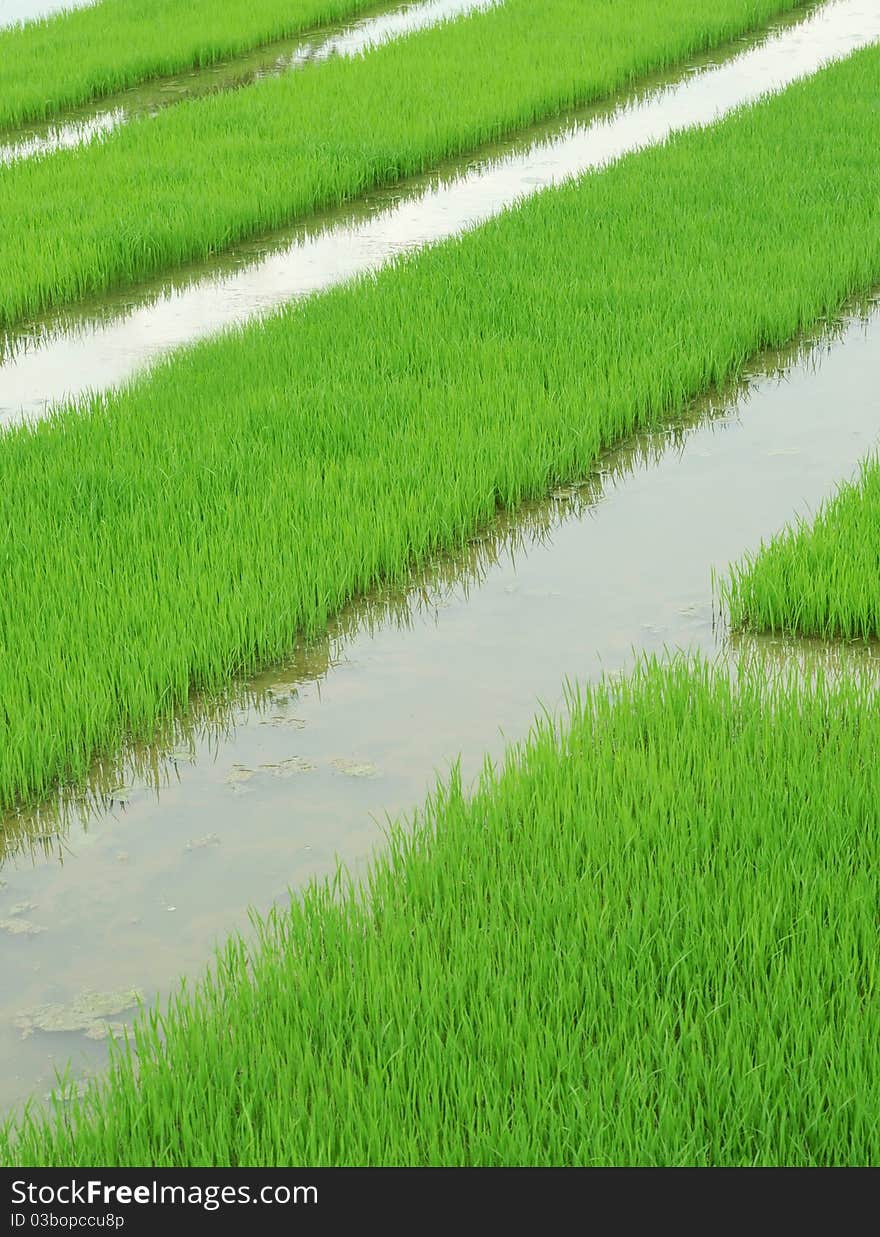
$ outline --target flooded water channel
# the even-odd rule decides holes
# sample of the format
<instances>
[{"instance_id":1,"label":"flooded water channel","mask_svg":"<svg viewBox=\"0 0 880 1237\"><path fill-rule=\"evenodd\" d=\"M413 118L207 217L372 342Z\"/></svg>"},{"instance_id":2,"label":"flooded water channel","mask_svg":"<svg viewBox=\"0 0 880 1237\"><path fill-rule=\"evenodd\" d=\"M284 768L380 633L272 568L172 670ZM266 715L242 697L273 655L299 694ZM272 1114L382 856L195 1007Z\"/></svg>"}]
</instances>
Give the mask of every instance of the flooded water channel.
<instances>
[{"instance_id":1,"label":"flooded water channel","mask_svg":"<svg viewBox=\"0 0 880 1237\"><path fill-rule=\"evenodd\" d=\"M713 611L710 576L799 513L808 514L873 446L880 428L880 309L873 307L803 356L772 358L747 384L697 408L669 431L633 439L602 458L591 476L487 530L461 557L438 563L402 591L353 605L320 642L239 688L225 703L196 703L193 721L162 745L129 753L126 763L97 771L88 794L25 819L6 819L0 880L0 1055L7 1066L0 1081L0 1107L48 1090L54 1067L70 1059L76 1074L104 1061L106 1030L130 1017L135 1000L167 993L180 974L197 974L230 929L247 928L247 907L265 908L311 878L331 871L338 856L356 872L381 841L384 818L411 810L459 754L466 778L476 775L485 754L500 755L507 742L524 736L540 706L558 707L566 677L584 681L627 667L639 652L685 648L713 655L726 649L727 638ZM766 655L786 654L771 641Z\"/></svg>"},{"instance_id":2,"label":"flooded water channel","mask_svg":"<svg viewBox=\"0 0 880 1237\"><path fill-rule=\"evenodd\" d=\"M636 94L567 116L418 179L372 195L353 206L330 212L278 234L238 247L211 265L196 267L139 289L109 297L37 321L0 341L0 424L41 416L53 402L120 382L161 353L386 263L390 259L478 224L519 199L664 138L672 131L710 122L731 109L816 71L821 65L880 39L880 0L835 0L799 21L782 23L759 41L746 41L695 62L676 74L654 77Z\"/></svg>"},{"instance_id":3,"label":"flooded water channel","mask_svg":"<svg viewBox=\"0 0 880 1237\"><path fill-rule=\"evenodd\" d=\"M49 121L30 124L0 136L0 164L81 145L136 118L155 115L164 108L184 100L246 85L265 77L278 76L333 56L356 56L390 41L470 13L491 8L503 0L423 0L403 5L376 4L375 9L348 23L329 23L308 34L272 42L215 65L161 77L100 100L57 114Z\"/></svg>"}]
</instances>

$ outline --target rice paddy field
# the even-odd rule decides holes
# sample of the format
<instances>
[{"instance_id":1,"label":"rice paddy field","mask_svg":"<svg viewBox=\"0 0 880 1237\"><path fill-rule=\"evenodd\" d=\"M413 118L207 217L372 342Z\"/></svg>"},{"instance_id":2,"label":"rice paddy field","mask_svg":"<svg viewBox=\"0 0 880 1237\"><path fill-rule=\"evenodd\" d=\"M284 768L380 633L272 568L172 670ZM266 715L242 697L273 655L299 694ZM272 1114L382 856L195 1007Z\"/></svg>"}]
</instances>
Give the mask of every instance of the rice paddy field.
<instances>
[{"instance_id":1,"label":"rice paddy field","mask_svg":"<svg viewBox=\"0 0 880 1237\"><path fill-rule=\"evenodd\" d=\"M878 1162L878 606L875 289L880 282L880 48L866 26L865 46L798 81L525 199L448 239L167 355L122 383L52 404L42 419L0 431L0 965L22 1005L0 998L0 1043L16 1064L51 1043L57 1086L0 1097L0 1162L10 1165L869 1165ZM260 231L351 199L613 90L751 30L797 6L755 2L531 5L509 0L367 52L172 106L85 145L0 167L0 320L10 331L0 370L15 370L33 314L217 253ZM0 82L8 124L49 111L354 13L361 5L192 9L172 39L162 37L163 1L137 64L130 33L142 10L116 0L0 34L31 49L41 68ZM93 948L88 987L66 994L43 950L78 940L78 898L100 919L114 876L94 877L111 855L117 872L139 858L123 898L131 926L174 914L178 942L145 992ZM503 735L491 750L464 711L439 745L442 687L491 680L493 644L507 693L485 720ZM157 833L196 825L184 870L150 877L133 770L151 788ZM257 884L249 927L223 908L217 855L222 833L242 882L262 852L274 884ZM692 552L661 511L696 527L716 519L726 532L683 596L675 564ZM513 629L554 648L555 687L546 696ZM181 803L187 762L220 769L223 788ZM352 675L346 645L369 665L390 637L388 672ZM425 614L429 638L417 673L401 652ZM610 505L633 530L623 553L598 515ZM688 511L687 453L701 464L702 505ZM74 1064L76 1036L104 1044L85 1073ZM109 34L92 64L74 53L104 21ZM194 882L214 890L213 919L199 922ZM502 553L509 558L494 607L480 617ZM430 771L426 798L402 773L408 762ZM606 607L615 638L601 645L592 612ZM840 0L803 14L819 23L853 7ZM112 935L145 975L130 928ZM329 847L342 815L358 844ZM85 804L82 827L58 816L68 803ZM270 844L262 810L289 824ZM753 520L736 513L764 485ZM540 574L555 554L559 584ZM620 648L631 618L642 633Z\"/></svg>"},{"instance_id":2,"label":"rice paddy field","mask_svg":"<svg viewBox=\"0 0 880 1237\"><path fill-rule=\"evenodd\" d=\"M633 678L577 695L561 733L545 723L467 798L456 780L441 787L409 830L397 830L365 886L316 887L262 924L252 946L232 941L203 985L139 1026L133 1056L118 1055L103 1090L72 1101L45 1124L25 1126L15 1154L27 1163L590 1164L869 1164L880 1152L876 927L878 837L866 827L880 793L876 700L863 682L800 688L795 680L736 679L684 661L643 665Z\"/></svg>"},{"instance_id":3,"label":"rice paddy field","mask_svg":"<svg viewBox=\"0 0 880 1237\"><path fill-rule=\"evenodd\" d=\"M259 81L246 90L221 92L134 121L81 149L0 167L0 205L5 223L0 238L0 328L49 308L207 256L310 211L340 203L430 167L433 163L620 87L641 75L722 41L793 5L779 0L716 0L696 11L682 0L655 0L638 8L577 0L508 0L501 5L375 49L368 56L307 67L300 73Z\"/></svg>"},{"instance_id":4,"label":"rice paddy field","mask_svg":"<svg viewBox=\"0 0 880 1237\"><path fill-rule=\"evenodd\" d=\"M152 117L167 108L213 93L238 89L269 77L283 76L332 58L362 56L382 44L482 9L491 8L498 0L414 0L404 4L380 5L285 36L202 66L174 71L68 106L41 119L20 122L11 129L0 131L0 165L84 145L139 117Z\"/></svg>"},{"instance_id":5,"label":"rice paddy field","mask_svg":"<svg viewBox=\"0 0 880 1237\"><path fill-rule=\"evenodd\" d=\"M380 7L375 0L258 0L248 3L227 2L220 5L197 0L182 8L171 0L152 0L147 8L133 0L103 0L99 3L0 29L0 60L4 70L0 85L0 129L11 127L111 93L148 79L211 64L260 45L339 19Z\"/></svg>"},{"instance_id":6,"label":"rice paddy field","mask_svg":"<svg viewBox=\"0 0 880 1237\"><path fill-rule=\"evenodd\" d=\"M0 754L0 799L6 807L62 778L84 774L94 754L185 704L191 689L218 687L232 675L284 654L295 632L315 636L342 603L442 547L453 548L494 514L584 472L604 446L736 374L753 354L818 322L880 276L880 171L863 136L880 130L873 102L880 52L871 49L714 128L690 133L553 194L541 195L483 228L356 284L176 355L120 391L72 406L38 425L3 435L3 525L11 529L2 566L2 592L20 599L4 629L4 734ZM794 168L780 164L777 152L782 135L795 152ZM827 254L821 268L811 258L818 246Z\"/></svg>"}]
</instances>

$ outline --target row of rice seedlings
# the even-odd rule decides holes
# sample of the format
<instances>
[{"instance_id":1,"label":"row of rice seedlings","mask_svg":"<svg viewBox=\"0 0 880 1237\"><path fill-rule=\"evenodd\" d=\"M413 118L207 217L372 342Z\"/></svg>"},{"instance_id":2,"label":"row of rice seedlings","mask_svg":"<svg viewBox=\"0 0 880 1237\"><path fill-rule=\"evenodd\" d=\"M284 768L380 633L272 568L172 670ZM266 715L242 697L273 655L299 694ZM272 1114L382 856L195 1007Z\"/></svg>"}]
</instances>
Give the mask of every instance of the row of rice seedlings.
<instances>
[{"instance_id":1,"label":"row of rice seedlings","mask_svg":"<svg viewBox=\"0 0 880 1237\"><path fill-rule=\"evenodd\" d=\"M880 638L880 459L875 455L862 463L858 479L841 485L833 498L822 506L812 521L798 520L733 567L719 589L733 627L827 638L872 640Z\"/></svg>"},{"instance_id":2,"label":"row of rice seedlings","mask_svg":"<svg viewBox=\"0 0 880 1237\"><path fill-rule=\"evenodd\" d=\"M256 940L231 939L208 975L138 1021L132 1050L116 1049L107 1078L0 1133L0 1160L18 1165L867 1165L880 1157L876 908L880 892L880 835L874 825L880 790L880 716L869 684L857 678L815 684L745 671L735 680L703 663L642 664L633 677L574 694L564 727L544 720L468 798L454 775L411 824L390 830L390 853L375 860L364 884L318 883L257 926Z\"/></svg>"},{"instance_id":3,"label":"row of rice seedlings","mask_svg":"<svg viewBox=\"0 0 880 1237\"><path fill-rule=\"evenodd\" d=\"M530 123L628 84L640 75L721 42L794 5L793 0L716 0L696 8L685 0L648 0L640 6L622 6L609 0L543 0L506 0L505 4L376 49L369 56L305 67L302 72L180 104L151 119L144 117L85 147L0 168L0 326L192 259L204 259L238 240L322 207L333 206Z\"/></svg>"},{"instance_id":4,"label":"row of rice seedlings","mask_svg":"<svg viewBox=\"0 0 880 1237\"><path fill-rule=\"evenodd\" d=\"M98 99L151 78L205 66L281 38L379 7L376 0L226 0L221 6L210 0L190 0L183 6L176 0L102 0L98 3L0 31L0 130L47 117L61 110Z\"/></svg>"},{"instance_id":5,"label":"row of rice seedlings","mask_svg":"<svg viewBox=\"0 0 880 1237\"><path fill-rule=\"evenodd\" d=\"M661 446L633 439L617 451L601 477L595 473L583 484L500 516L455 551L432 558L398 584L357 596L329 621L325 630L261 673L234 679L223 689L189 697L186 710L169 717L140 743L105 752L90 768L85 782L58 786L54 796L23 806L19 811L0 814L0 870L19 858L62 853L71 827L89 830L133 784L146 784L157 794L178 779L178 765L195 763L197 746L219 749L222 742L229 742L243 713L270 714L278 712L277 683L283 682L285 696L307 684L319 686L346 658L348 647L357 637L390 629L401 631L412 629L419 617L436 614L437 610L483 584L491 570L506 560L512 563L548 540L565 521L585 516L601 495L608 478L619 478L660 455Z\"/></svg>"},{"instance_id":6,"label":"row of rice seedlings","mask_svg":"<svg viewBox=\"0 0 880 1237\"><path fill-rule=\"evenodd\" d=\"M836 313L851 293L880 279L880 113L874 104L880 72L880 48L868 50L712 128L691 132L574 184L537 196L481 228L362 280L175 355L119 391L90 397L42 422L0 436L0 802L5 805L86 771L91 756L186 704L191 688L216 688L236 672L286 655L298 635L317 634L348 599L383 581L399 580L440 547L455 547L495 513L586 473L602 447L676 413L698 394L741 373L753 355Z\"/></svg>"},{"instance_id":7,"label":"row of rice seedlings","mask_svg":"<svg viewBox=\"0 0 880 1237\"><path fill-rule=\"evenodd\" d=\"M332 57L367 55L376 45L461 16L472 9L490 7L502 0L410 0L406 4L352 16L348 21L325 25L245 51L220 63L148 80L38 122L32 122L0 135L0 164L48 154L56 150L83 145L137 117L147 117L183 101L226 90L238 89L263 77L290 74L308 63L318 63Z\"/></svg>"}]
</instances>

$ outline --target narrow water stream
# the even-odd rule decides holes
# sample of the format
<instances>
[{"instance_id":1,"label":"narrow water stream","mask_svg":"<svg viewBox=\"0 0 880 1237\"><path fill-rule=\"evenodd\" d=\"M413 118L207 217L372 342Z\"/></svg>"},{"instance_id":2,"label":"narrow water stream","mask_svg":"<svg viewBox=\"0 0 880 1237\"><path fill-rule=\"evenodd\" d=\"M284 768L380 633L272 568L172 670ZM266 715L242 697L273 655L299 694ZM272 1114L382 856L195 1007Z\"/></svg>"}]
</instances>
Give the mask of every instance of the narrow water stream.
<instances>
[{"instance_id":1,"label":"narrow water stream","mask_svg":"<svg viewBox=\"0 0 880 1237\"><path fill-rule=\"evenodd\" d=\"M92 103L71 109L44 122L30 124L3 135L0 141L0 165L66 148L82 145L136 118L156 115L160 110L185 100L222 90L240 87L266 77L278 76L336 56L350 57L362 54L382 44L469 13L492 8L503 0L422 0L388 9L380 9L353 22L327 24L309 35L275 41L216 64L152 80Z\"/></svg>"},{"instance_id":2,"label":"narrow water stream","mask_svg":"<svg viewBox=\"0 0 880 1237\"><path fill-rule=\"evenodd\" d=\"M357 871L381 840L384 816L412 809L460 752L466 778L475 776L485 753L499 756L507 742L524 736L540 706L558 707L565 677L586 681L629 666L639 652L681 647L714 655L728 646L712 608L710 576L799 513L806 514L853 471L880 431L880 306L807 350L769 358L741 388L696 407L676 428L631 440L603 457L589 479L513 516L474 541L466 555L439 563L403 592L352 605L321 643L302 650L288 664L257 677L223 705L196 709L198 721L166 746L129 753L127 765L99 770L88 793L59 813L46 806L29 819L6 819L0 886L0 1059L0 1109L49 1089L53 1067L71 1060L74 1076L102 1065L107 1026L130 1018L136 989L148 1000L167 992L181 974L199 974L218 939L247 924L247 907L264 909L313 876L331 871L337 855Z\"/></svg>"},{"instance_id":3,"label":"narrow water stream","mask_svg":"<svg viewBox=\"0 0 880 1237\"><path fill-rule=\"evenodd\" d=\"M0 342L0 425L43 415L54 402L119 383L162 353L379 266L397 256L475 226L517 200L615 160L630 151L657 142L677 130L708 123L736 107L777 90L860 47L880 40L880 0L833 0L798 22L781 24L758 42L716 53L717 62L698 61L674 76L659 77L634 96L578 112L427 177L372 194L355 206L333 212L261 241L241 246L212 265L199 267L133 292L108 297L44 318Z\"/></svg>"}]
</instances>

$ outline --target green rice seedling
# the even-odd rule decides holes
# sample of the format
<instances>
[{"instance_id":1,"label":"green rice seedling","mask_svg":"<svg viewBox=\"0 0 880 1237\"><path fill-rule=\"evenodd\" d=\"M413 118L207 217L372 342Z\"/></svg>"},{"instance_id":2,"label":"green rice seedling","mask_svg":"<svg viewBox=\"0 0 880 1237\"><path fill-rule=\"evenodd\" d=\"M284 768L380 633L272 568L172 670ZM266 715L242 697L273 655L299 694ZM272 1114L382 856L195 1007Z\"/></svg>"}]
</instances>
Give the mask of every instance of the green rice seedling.
<instances>
[{"instance_id":1,"label":"green rice seedling","mask_svg":"<svg viewBox=\"0 0 880 1237\"><path fill-rule=\"evenodd\" d=\"M880 113L875 106L880 49L870 49L710 129L688 133L571 185L538 196L480 228L362 280L170 357L120 391L94 397L0 437L0 801L6 807L87 772L91 758L186 706L191 690L217 689L235 674L287 655L297 638L316 635L349 598L405 575L441 547L455 547L497 512L587 472L600 449L639 427L669 421L691 398L742 373L754 354L834 315L850 295L880 279Z\"/></svg>"},{"instance_id":2,"label":"green rice seedling","mask_svg":"<svg viewBox=\"0 0 880 1237\"><path fill-rule=\"evenodd\" d=\"M880 638L880 458L874 455L862 464L858 480L841 485L835 497L821 507L813 521L800 520L731 568L729 576L719 588L733 627L827 638L871 640Z\"/></svg>"},{"instance_id":3,"label":"green rice seedling","mask_svg":"<svg viewBox=\"0 0 880 1237\"><path fill-rule=\"evenodd\" d=\"M140 118L86 147L23 161L0 169L0 329L50 307L137 280L193 259L204 259L245 238L431 167L438 161L625 86L652 69L661 68L754 27L762 19L794 7L793 0L714 0L697 8L683 0L648 0L640 6L622 6L610 0L506 0L505 4L376 49L368 56L304 67L303 71L177 105L152 118Z\"/></svg>"},{"instance_id":4,"label":"green rice seedling","mask_svg":"<svg viewBox=\"0 0 880 1237\"><path fill-rule=\"evenodd\" d=\"M132 1048L117 1048L108 1077L46 1112L32 1111L0 1133L0 1160L15 1165L868 1165L880 1157L880 1059L876 908L880 892L880 835L878 828L880 713L871 686L857 678L805 687L797 677L774 679L679 661L643 664L633 677L571 694L571 715L562 727L545 719L467 799L457 778L442 786L409 827L390 830L390 846L362 884L318 883L258 924L254 940L231 939L207 976L140 1020Z\"/></svg>"},{"instance_id":5,"label":"green rice seedling","mask_svg":"<svg viewBox=\"0 0 880 1237\"><path fill-rule=\"evenodd\" d=\"M229 0L220 5L207 0L189 0L185 7L173 0L102 0L98 3L0 31L0 130L43 118L153 78L213 64L269 42L380 7L376 0Z\"/></svg>"}]
</instances>

